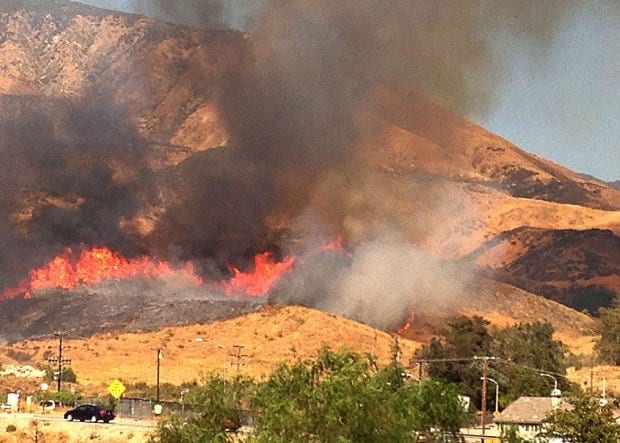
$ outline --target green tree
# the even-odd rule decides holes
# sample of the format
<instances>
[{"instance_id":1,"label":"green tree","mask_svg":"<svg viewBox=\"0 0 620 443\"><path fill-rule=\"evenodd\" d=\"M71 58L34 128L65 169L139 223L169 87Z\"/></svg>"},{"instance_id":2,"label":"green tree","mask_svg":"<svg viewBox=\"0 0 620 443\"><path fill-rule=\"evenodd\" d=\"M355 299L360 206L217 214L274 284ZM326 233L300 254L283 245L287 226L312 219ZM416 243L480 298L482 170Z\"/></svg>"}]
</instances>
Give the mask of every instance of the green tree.
<instances>
[{"instance_id":1,"label":"green tree","mask_svg":"<svg viewBox=\"0 0 620 443\"><path fill-rule=\"evenodd\" d=\"M565 442L584 443L617 443L620 439L620 426L613 420L612 406L608 405L601 407L598 400L580 392L569 398L570 407L557 409L553 411L547 419L546 430L546 436L560 438Z\"/></svg>"},{"instance_id":2,"label":"green tree","mask_svg":"<svg viewBox=\"0 0 620 443\"><path fill-rule=\"evenodd\" d=\"M600 309L601 327L601 336L596 345L597 352L601 361L610 363L616 365L620 365L620 296L616 295L615 304L613 308L604 308Z\"/></svg>"},{"instance_id":3,"label":"green tree","mask_svg":"<svg viewBox=\"0 0 620 443\"><path fill-rule=\"evenodd\" d=\"M487 329L488 323L481 317L471 317L460 316L450 322L447 329L439 337L435 337L413 357L434 360L428 364L429 375L456 384L462 394L470 396L475 406L481 403L481 389L482 363L472 357L479 356L492 356L498 358L489 366L489 376L500 384L500 406L508 404L523 395L549 395L551 389L550 380L541 376L541 372L555 373L561 390L569 389L569 383L561 376L566 370L563 344L553 339L554 330L551 324L539 322L530 324L524 323L492 332ZM494 398L490 397L487 404L490 409L495 407Z\"/></svg>"},{"instance_id":4,"label":"green tree","mask_svg":"<svg viewBox=\"0 0 620 443\"><path fill-rule=\"evenodd\" d=\"M563 344L553 339L554 328L548 323L538 322L534 323L522 323L494 332L491 348L491 353L500 359L496 365L497 369L492 370L492 375L500 383L502 395L502 403L507 404L524 395L535 396L548 396L551 390L550 379L541 377L540 372L555 374L559 389L568 390L569 384L561 374L566 374L566 367Z\"/></svg>"},{"instance_id":5,"label":"green tree","mask_svg":"<svg viewBox=\"0 0 620 443\"><path fill-rule=\"evenodd\" d=\"M66 382L74 383L78 380L75 371L70 367L62 367L62 374L61 381ZM45 377L47 381L54 381L57 373L57 368L49 366L45 367L46 376Z\"/></svg>"},{"instance_id":6,"label":"green tree","mask_svg":"<svg viewBox=\"0 0 620 443\"><path fill-rule=\"evenodd\" d=\"M193 443L224 442L233 441L234 435L230 433L241 426L242 415L247 408L251 393L254 387L253 382L247 378L239 377L229 380L217 375L213 375L203 380L203 386L200 387L188 397L187 402L193 412L188 419L174 415L160 423L157 441L164 443Z\"/></svg>"},{"instance_id":7,"label":"green tree","mask_svg":"<svg viewBox=\"0 0 620 443\"><path fill-rule=\"evenodd\" d=\"M307 442L311 441L332 442L411 442L416 432L430 436L426 441L432 441L431 427L454 434L465 421L466 415L458 397L456 387L435 381L425 381L419 384L407 381L402 366L396 362L375 371L373 362L369 356L365 357L347 350L336 352L323 348L315 361L301 361L293 365L283 364L273 372L267 381L258 387L253 402L257 441L272 442Z\"/></svg>"},{"instance_id":8,"label":"green tree","mask_svg":"<svg viewBox=\"0 0 620 443\"><path fill-rule=\"evenodd\" d=\"M244 378L226 380L214 375L204 381L204 385L187 400L193 412L187 420L174 415L161 423L155 441L166 442L227 442L236 439L228 430L238 427L244 409L248 407L255 425L252 441L267 442L410 442L423 435L428 442L443 441L447 434L454 437L467 418L455 386L429 379L418 382L408 380L403 368L397 361L380 369L371 355L363 356L345 349L337 352L322 347L316 359L298 361L293 364L282 364L272 372L267 380L257 385Z\"/></svg>"},{"instance_id":9,"label":"green tree","mask_svg":"<svg viewBox=\"0 0 620 443\"><path fill-rule=\"evenodd\" d=\"M470 397L474 404L480 404L480 378L482 374L482 363L472 358L476 356L488 356L490 352L492 337L487 328L488 322L480 316L469 317L465 316L458 316L453 319L439 337L435 337L414 356L414 358L435 360L452 359L457 361L437 361L428 363L428 375L433 378L438 378L457 385L461 393Z\"/></svg>"}]
</instances>

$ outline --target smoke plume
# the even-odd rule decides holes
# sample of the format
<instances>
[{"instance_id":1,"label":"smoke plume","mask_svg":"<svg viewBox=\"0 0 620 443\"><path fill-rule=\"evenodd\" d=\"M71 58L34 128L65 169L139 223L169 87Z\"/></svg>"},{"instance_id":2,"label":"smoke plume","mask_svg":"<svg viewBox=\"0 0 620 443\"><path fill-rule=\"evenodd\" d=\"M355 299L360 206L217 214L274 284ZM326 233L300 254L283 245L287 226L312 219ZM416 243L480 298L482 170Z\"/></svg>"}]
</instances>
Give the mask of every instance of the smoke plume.
<instances>
[{"instance_id":1,"label":"smoke plume","mask_svg":"<svg viewBox=\"0 0 620 443\"><path fill-rule=\"evenodd\" d=\"M228 75L220 104L220 110L230 135L228 152L197 159L185 165L177 187L184 190L161 218L154 241L161 246L176 245L190 258L222 252L238 256L246 250L284 243L278 227L289 226L310 207L328 235L345 234L348 240L354 235L346 229L383 211L381 198L366 198L358 192L367 182L382 183L367 166L364 150L367 146L377 144L382 122L372 111L382 87L404 90L418 90L463 111L482 110L494 102L501 70L494 62L489 42L491 29L511 29L537 42L549 42L555 26L571 14L571 7L558 7L558 2L513 2L510 7L488 2L362 1L349 4L324 0L313 2L267 0L254 19L247 41L247 52L240 67ZM193 2L178 2L173 16L196 6ZM211 17L212 3L203 12Z\"/></svg>"},{"instance_id":2,"label":"smoke plume","mask_svg":"<svg viewBox=\"0 0 620 443\"><path fill-rule=\"evenodd\" d=\"M247 34L242 61L228 72L218 105L229 135L229 147L191 157L175 170L153 177L144 163L145 143L129 123L133 120L114 104L106 104L99 95L69 107L69 124L60 137L57 125L44 110L3 115L1 123L16 138L10 143L0 143L0 154L13 161L1 163L0 180L1 241L6 250L2 253L0 267L6 280L13 281L35 263L69 245L101 243L130 254L146 252L205 263L204 272L225 273L226 263L245 264L257 251L272 250L276 255L294 252L298 244L342 235L357 251L346 267L339 266L333 279L321 272L298 272L291 283L297 289L275 299L299 301L386 327L393 326L418 293L429 294L438 281L447 280L445 294L458 293L454 280L443 275L441 266L408 244L411 238L400 233L385 239L377 234L387 227L399 229L389 216L389 185L367 163L367 147L379 144L383 121L374 110L382 88L423 93L462 112L481 113L493 105L502 84L502 67L495 63L491 42L495 32L513 33L539 50L552 40L555 30L570 17L579 3L548 0L511 2L395 0L362 0L353 2L289 0L265 0L261 2L132 0L135 11L183 23L219 28L243 21ZM140 239L120 228L140 210L159 199L163 209L150 236ZM21 193L76 201L52 205L36 204L31 211L16 204ZM298 278L334 280L325 287L293 282ZM14 216L28 212L27 228L21 228ZM384 311L370 311L385 297L391 298ZM307 238L309 223L315 231ZM421 211L433 210L420 204Z\"/></svg>"}]
</instances>

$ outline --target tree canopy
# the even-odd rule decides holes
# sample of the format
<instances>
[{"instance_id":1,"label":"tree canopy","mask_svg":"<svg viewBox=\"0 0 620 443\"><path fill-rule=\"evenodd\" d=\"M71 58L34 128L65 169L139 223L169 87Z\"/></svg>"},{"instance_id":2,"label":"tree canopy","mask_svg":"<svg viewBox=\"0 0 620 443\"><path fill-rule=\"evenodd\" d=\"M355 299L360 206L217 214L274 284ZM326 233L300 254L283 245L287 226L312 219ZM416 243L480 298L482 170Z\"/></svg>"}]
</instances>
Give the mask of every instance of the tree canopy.
<instances>
[{"instance_id":1,"label":"tree canopy","mask_svg":"<svg viewBox=\"0 0 620 443\"><path fill-rule=\"evenodd\" d=\"M500 404L506 405L523 395L550 395L553 381L540 375L542 372L555 375L559 389L566 389L570 386L562 375L567 371L562 343L553 339L553 327L548 323L522 323L500 330L490 331L486 320L477 316L472 317L460 316L452 320L445 331L435 337L414 356L414 360L428 360L428 374L432 377L439 378L458 385L460 392L471 397L474 404L480 405L482 366L482 361L473 357L493 356L487 376L499 383ZM494 407L494 398L490 397L487 404L489 408Z\"/></svg>"},{"instance_id":2,"label":"tree canopy","mask_svg":"<svg viewBox=\"0 0 620 443\"><path fill-rule=\"evenodd\" d=\"M242 409L252 417L254 429L249 441L268 442L307 442L311 441L334 442L411 442L421 435L428 441L434 441L437 435L456 435L469 418L463 406L456 386L442 381L427 379L416 381L409 379L403 367L396 361L385 367L379 367L370 355L361 355L344 349L337 352L322 347L316 359L302 360L292 364L283 364L273 371L264 382L257 383L243 379L226 381L218 377L211 377L193 394L191 408L197 412L189 419L174 417L160 425L159 438L161 442L174 442L231 441L233 437L226 430L238 427Z\"/></svg>"},{"instance_id":3,"label":"tree canopy","mask_svg":"<svg viewBox=\"0 0 620 443\"><path fill-rule=\"evenodd\" d=\"M601 407L598 399L589 396L582 392L578 392L569 398L570 407L557 409L553 411L547 419L546 430L547 437L559 438L564 442L585 443L616 443L620 441L620 425L616 424L613 417L613 407L609 404Z\"/></svg>"},{"instance_id":4,"label":"tree canopy","mask_svg":"<svg viewBox=\"0 0 620 443\"><path fill-rule=\"evenodd\" d=\"M599 357L601 361L616 365L620 365L620 296L616 295L614 307L610 308L602 308L600 311L601 325L601 337L596 346Z\"/></svg>"}]
</instances>

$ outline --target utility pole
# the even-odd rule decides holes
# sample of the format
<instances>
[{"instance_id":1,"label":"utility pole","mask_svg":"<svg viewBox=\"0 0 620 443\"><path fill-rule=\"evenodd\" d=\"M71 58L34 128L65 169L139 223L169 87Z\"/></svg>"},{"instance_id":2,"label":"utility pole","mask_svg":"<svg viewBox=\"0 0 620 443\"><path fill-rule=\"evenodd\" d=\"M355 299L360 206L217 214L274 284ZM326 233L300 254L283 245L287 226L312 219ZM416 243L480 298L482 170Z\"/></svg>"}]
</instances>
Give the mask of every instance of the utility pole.
<instances>
[{"instance_id":1,"label":"utility pole","mask_svg":"<svg viewBox=\"0 0 620 443\"><path fill-rule=\"evenodd\" d=\"M156 383L156 402L159 403L160 397L160 362L163 356L163 355L160 348L158 348L157 351L157 362Z\"/></svg>"},{"instance_id":2,"label":"utility pole","mask_svg":"<svg viewBox=\"0 0 620 443\"><path fill-rule=\"evenodd\" d=\"M63 333L59 331L54 333L55 336L59 337L58 357L49 358L48 363L50 366L57 365L57 389L60 393L61 390L62 374L63 365L71 365L71 359L63 359L62 353L63 349Z\"/></svg>"},{"instance_id":3,"label":"utility pole","mask_svg":"<svg viewBox=\"0 0 620 443\"><path fill-rule=\"evenodd\" d=\"M241 351L245 346L241 345L234 345L231 347L236 348L236 350L235 354L230 354L228 355L236 358L236 363L230 363L232 364L236 364L236 372L238 373L240 369L241 363L241 358L246 357L250 357L250 355L242 354Z\"/></svg>"},{"instance_id":4,"label":"utility pole","mask_svg":"<svg viewBox=\"0 0 620 443\"><path fill-rule=\"evenodd\" d=\"M487 390L488 368L489 360L495 360L495 357L476 357L475 355L474 360L483 360L483 369L481 403L481 421L482 435L485 435L486 427L486 400Z\"/></svg>"}]
</instances>

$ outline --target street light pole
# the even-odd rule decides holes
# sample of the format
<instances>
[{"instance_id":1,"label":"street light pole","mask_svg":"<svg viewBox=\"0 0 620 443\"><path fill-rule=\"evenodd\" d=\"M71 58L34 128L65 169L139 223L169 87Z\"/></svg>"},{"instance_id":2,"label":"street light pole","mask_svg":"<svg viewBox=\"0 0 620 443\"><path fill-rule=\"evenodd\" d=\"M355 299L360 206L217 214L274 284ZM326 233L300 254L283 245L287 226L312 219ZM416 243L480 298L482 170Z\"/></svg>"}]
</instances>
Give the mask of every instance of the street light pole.
<instances>
[{"instance_id":1,"label":"street light pole","mask_svg":"<svg viewBox=\"0 0 620 443\"><path fill-rule=\"evenodd\" d=\"M554 388L551 394L553 398L553 396L557 396L559 397L561 395L558 395L559 391L557 385L558 387L558 382L556 377L552 375L545 373L540 373L541 376L546 377L553 379L554 383Z\"/></svg>"},{"instance_id":2,"label":"street light pole","mask_svg":"<svg viewBox=\"0 0 620 443\"><path fill-rule=\"evenodd\" d=\"M499 386L498 382L491 378L485 377L481 377L481 380L485 380L483 379L486 378L486 380L491 382L495 384L495 415L496 417L499 413L498 408L498 400Z\"/></svg>"}]
</instances>

